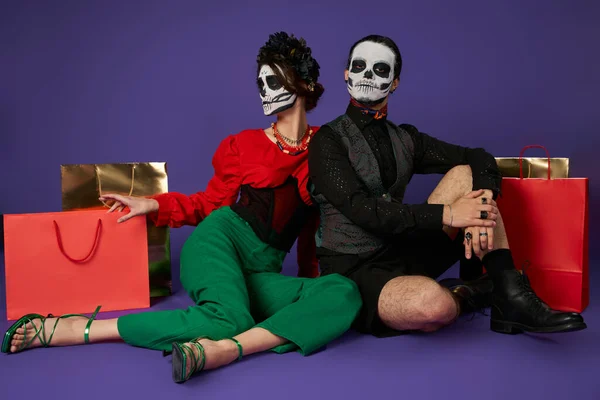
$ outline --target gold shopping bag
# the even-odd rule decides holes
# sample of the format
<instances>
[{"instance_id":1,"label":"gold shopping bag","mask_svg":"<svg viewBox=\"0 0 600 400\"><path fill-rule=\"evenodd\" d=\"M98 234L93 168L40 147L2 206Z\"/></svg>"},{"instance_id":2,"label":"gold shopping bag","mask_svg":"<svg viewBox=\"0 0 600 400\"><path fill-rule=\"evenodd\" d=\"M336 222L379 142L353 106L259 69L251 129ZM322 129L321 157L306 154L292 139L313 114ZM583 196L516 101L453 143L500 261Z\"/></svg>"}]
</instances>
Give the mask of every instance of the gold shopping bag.
<instances>
[{"instance_id":1,"label":"gold shopping bag","mask_svg":"<svg viewBox=\"0 0 600 400\"><path fill-rule=\"evenodd\" d=\"M167 165L163 162L143 163L89 164L77 164L61 165L62 207L64 211L87 209L104 209L108 206L98 199L103 194L112 193L142 197L164 193L168 191ZM150 297L169 296L172 292L170 241L169 227L157 227L150 222L147 226L149 265Z\"/></svg>"},{"instance_id":2,"label":"gold shopping bag","mask_svg":"<svg viewBox=\"0 0 600 400\"><path fill-rule=\"evenodd\" d=\"M548 158L544 157L523 157L523 178L547 178L548 166ZM520 177L519 157L496 157L497 164L503 177ZM552 179L565 178L569 178L569 158L550 158L550 174Z\"/></svg>"}]
</instances>

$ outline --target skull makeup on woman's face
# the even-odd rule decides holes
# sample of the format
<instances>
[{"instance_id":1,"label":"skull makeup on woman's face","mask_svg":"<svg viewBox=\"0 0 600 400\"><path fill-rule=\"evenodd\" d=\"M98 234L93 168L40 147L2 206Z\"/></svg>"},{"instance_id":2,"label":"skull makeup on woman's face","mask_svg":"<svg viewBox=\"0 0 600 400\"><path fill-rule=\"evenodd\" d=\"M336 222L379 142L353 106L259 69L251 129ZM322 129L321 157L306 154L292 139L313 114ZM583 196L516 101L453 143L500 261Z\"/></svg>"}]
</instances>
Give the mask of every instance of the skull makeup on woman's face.
<instances>
[{"instance_id":1,"label":"skull makeup on woman's face","mask_svg":"<svg viewBox=\"0 0 600 400\"><path fill-rule=\"evenodd\" d=\"M292 107L298 96L294 93L290 93L280 82L269 65L262 65L257 79L257 83L259 88L264 112L267 116L279 113Z\"/></svg>"},{"instance_id":2,"label":"skull makeup on woman's face","mask_svg":"<svg viewBox=\"0 0 600 400\"><path fill-rule=\"evenodd\" d=\"M394 73L395 55L389 48L382 44L367 41L357 45L353 51L349 68L347 86L350 95L357 101L366 105L374 105L379 103L385 99L388 95L394 79Z\"/></svg>"}]
</instances>

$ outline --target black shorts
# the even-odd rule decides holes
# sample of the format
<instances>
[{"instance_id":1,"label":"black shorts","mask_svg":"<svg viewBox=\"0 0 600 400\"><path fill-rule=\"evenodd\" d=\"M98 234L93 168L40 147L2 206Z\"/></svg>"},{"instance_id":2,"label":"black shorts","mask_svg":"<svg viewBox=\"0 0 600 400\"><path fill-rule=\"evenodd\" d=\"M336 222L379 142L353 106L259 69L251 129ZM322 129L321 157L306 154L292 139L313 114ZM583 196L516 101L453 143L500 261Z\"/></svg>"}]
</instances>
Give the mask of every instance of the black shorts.
<instances>
[{"instance_id":1,"label":"black shorts","mask_svg":"<svg viewBox=\"0 0 600 400\"><path fill-rule=\"evenodd\" d=\"M363 301L363 306L359 315L354 324L354 328L358 331L380 337L394 336L403 333L384 326L378 315L378 305L380 293L387 282L399 276L416 275L427 276L435 280L464 256L463 236L461 232L453 239L441 230L418 230L400 237L396 240L387 244L382 248L372 252L360 254L346 254L334 253L324 249L319 249L319 261L322 275L337 273L351 279L358 285Z\"/></svg>"}]
</instances>

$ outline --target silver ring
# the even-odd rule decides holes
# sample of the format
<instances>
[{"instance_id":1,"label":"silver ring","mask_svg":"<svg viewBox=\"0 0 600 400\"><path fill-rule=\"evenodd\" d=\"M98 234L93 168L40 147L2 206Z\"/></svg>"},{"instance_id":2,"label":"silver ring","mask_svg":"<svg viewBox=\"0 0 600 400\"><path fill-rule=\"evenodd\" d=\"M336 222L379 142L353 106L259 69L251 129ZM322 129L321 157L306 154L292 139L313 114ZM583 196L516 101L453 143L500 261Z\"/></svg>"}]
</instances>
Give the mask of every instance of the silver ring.
<instances>
[{"instance_id":1,"label":"silver ring","mask_svg":"<svg viewBox=\"0 0 600 400\"><path fill-rule=\"evenodd\" d=\"M480 232L479 235L481 237L487 237L488 235L488 233L486 232Z\"/></svg>"}]
</instances>

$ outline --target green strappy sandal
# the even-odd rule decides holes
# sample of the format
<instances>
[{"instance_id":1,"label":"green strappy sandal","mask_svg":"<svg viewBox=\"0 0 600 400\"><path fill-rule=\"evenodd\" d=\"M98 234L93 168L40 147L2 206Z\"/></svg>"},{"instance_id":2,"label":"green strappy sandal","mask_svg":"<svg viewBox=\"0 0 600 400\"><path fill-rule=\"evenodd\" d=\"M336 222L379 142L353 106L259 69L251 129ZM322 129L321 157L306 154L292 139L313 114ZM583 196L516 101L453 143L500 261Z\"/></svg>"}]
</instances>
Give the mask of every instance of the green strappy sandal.
<instances>
[{"instance_id":1,"label":"green strappy sandal","mask_svg":"<svg viewBox=\"0 0 600 400\"><path fill-rule=\"evenodd\" d=\"M190 342L191 346L187 344L173 343L172 346L172 375L174 383L182 383L188 380L194 373L202 371L206 362L206 357L204 347L198 342L203 339L214 340L209 337L200 337ZM238 361L242 359L243 353L243 349L240 343L235 339L231 338L227 338L235 343L238 349ZM187 372L187 367L188 353L191 358L191 369ZM192 351L194 346L198 351L198 356ZM169 354L164 351L163 355Z\"/></svg>"},{"instance_id":2,"label":"green strappy sandal","mask_svg":"<svg viewBox=\"0 0 600 400\"><path fill-rule=\"evenodd\" d=\"M28 314L22 317L7 330L4 336L1 349L2 353L6 353L11 354L10 350L12 338L18 328L23 327L25 331L24 333L25 339L16 352L19 352L26 348L38 337L43 347L49 347L58 324L60 320L73 317L85 317L89 319L84 332L84 340L87 345L89 342L89 333L91 324L95 319L101 307L99 305L94 312L89 318L85 315L81 314L66 314L57 318L49 337L46 338L45 322L47 318L55 318L51 313L46 317L39 314ZM26 325L31 322L34 325L35 335L27 342L27 329ZM41 321L41 327L38 328L32 321L40 319Z\"/></svg>"}]
</instances>

